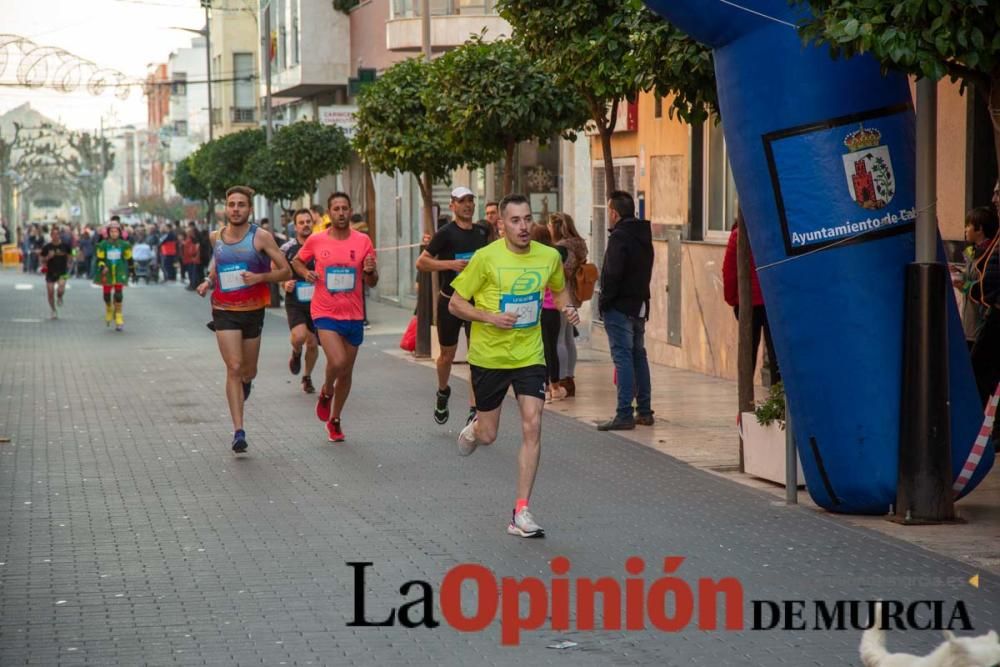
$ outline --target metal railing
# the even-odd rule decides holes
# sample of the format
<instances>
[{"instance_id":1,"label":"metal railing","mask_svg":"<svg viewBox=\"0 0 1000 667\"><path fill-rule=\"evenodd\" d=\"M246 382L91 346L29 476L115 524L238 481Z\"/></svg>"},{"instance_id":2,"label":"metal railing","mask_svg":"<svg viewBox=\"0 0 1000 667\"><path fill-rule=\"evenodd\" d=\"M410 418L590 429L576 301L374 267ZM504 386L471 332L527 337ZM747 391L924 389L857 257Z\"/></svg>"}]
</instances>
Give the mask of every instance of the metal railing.
<instances>
[{"instance_id":1,"label":"metal railing","mask_svg":"<svg viewBox=\"0 0 1000 667\"><path fill-rule=\"evenodd\" d=\"M255 122L257 113L255 108L237 107L230 107L230 118L233 123L250 123Z\"/></svg>"},{"instance_id":2,"label":"metal railing","mask_svg":"<svg viewBox=\"0 0 1000 667\"><path fill-rule=\"evenodd\" d=\"M430 0L430 12L432 16L467 15L496 15L495 0ZM420 16L421 0L392 0L392 18L396 19L407 18L415 18Z\"/></svg>"}]
</instances>

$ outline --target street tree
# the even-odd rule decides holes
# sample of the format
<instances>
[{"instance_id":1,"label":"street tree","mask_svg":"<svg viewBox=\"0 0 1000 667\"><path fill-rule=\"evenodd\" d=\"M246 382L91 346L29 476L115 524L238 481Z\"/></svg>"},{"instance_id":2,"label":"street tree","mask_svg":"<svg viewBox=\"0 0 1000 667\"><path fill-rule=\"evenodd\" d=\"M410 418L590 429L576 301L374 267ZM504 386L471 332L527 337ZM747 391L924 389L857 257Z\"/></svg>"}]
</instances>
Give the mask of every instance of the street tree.
<instances>
[{"instance_id":1,"label":"street tree","mask_svg":"<svg viewBox=\"0 0 1000 667\"><path fill-rule=\"evenodd\" d=\"M429 85L432 64L419 59L409 59L391 66L374 82L363 88L358 98L357 127L353 145L374 173L393 173L397 171L413 174L417 179L424 205L424 227L426 233L432 233L434 228L431 211L433 202L431 189L433 181L446 179L453 170L465 164L477 166L486 162L480 148L474 153L463 154L448 139L448 130L440 123L440 116L430 113L424 102L425 94Z\"/></svg>"},{"instance_id":2,"label":"street tree","mask_svg":"<svg viewBox=\"0 0 1000 667\"><path fill-rule=\"evenodd\" d=\"M639 0L497 0L499 13L514 27L514 38L533 56L541 61L558 83L572 89L585 102L600 138L605 166L605 185L608 192L616 189L611 150L611 136L615 129L618 107L623 99L633 99L641 91L653 91L662 96L672 95L671 113L688 122L699 122L716 109L714 67L710 51L655 15Z\"/></svg>"},{"instance_id":3,"label":"street tree","mask_svg":"<svg viewBox=\"0 0 1000 667\"><path fill-rule=\"evenodd\" d=\"M168 199L160 195L147 195L139 197L136 203L138 212L157 218L168 220L180 220L187 217L187 210L181 197L175 197Z\"/></svg>"},{"instance_id":4,"label":"street tree","mask_svg":"<svg viewBox=\"0 0 1000 667\"><path fill-rule=\"evenodd\" d=\"M811 10L798 28L806 43L828 44L833 56L846 56L869 52L887 68L900 70L912 75L938 80L946 76L961 83L963 91L967 86L974 86L988 106L993 125L994 147L1000 164L1000 3L993 0L814 0L794 0L799 4L811 6Z\"/></svg>"},{"instance_id":5,"label":"street tree","mask_svg":"<svg viewBox=\"0 0 1000 667\"><path fill-rule=\"evenodd\" d=\"M544 144L557 134L563 133L572 140L574 131L581 130L590 116L589 110L575 91L562 84L519 44L507 39L487 43L477 36L434 61L429 85L424 91L424 105L439 116L441 124L447 129L448 139L464 156L483 151L482 160L491 161L502 154L504 158L503 194L509 194L513 186L513 161L518 142L537 140Z\"/></svg>"},{"instance_id":6,"label":"street tree","mask_svg":"<svg viewBox=\"0 0 1000 667\"><path fill-rule=\"evenodd\" d=\"M248 184L265 197L275 201L288 202L315 191L319 180L328 175L337 173L349 164L351 152L350 144L340 127L320 124L314 121L301 121L279 129L274 135L270 145L259 148L249 162L245 172Z\"/></svg>"},{"instance_id":7,"label":"street tree","mask_svg":"<svg viewBox=\"0 0 1000 667\"><path fill-rule=\"evenodd\" d=\"M68 178L77 185L85 210L85 220L92 222L101 222L103 218L99 203L104 181L114 166L114 154L108 139L96 136L88 132L70 132L67 139L71 152L69 158L63 162Z\"/></svg>"},{"instance_id":8,"label":"street tree","mask_svg":"<svg viewBox=\"0 0 1000 667\"><path fill-rule=\"evenodd\" d=\"M255 154L265 143L265 135L263 129L248 129L238 132L228 134L202 145L191 157L191 170L195 178L204 185L212 199L221 199L227 189L235 185L246 184L246 168Z\"/></svg>"},{"instance_id":9,"label":"street tree","mask_svg":"<svg viewBox=\"0 0 1000 667\"><path fill-rule=\"evenodd\" d=\"M173 179L173 183L176 190L181 196L190 201L207 201L209 196L208 190L203 183L195 177L192 168L192 156L189 155L176 164Z\"/></svg>"}]
</instances>

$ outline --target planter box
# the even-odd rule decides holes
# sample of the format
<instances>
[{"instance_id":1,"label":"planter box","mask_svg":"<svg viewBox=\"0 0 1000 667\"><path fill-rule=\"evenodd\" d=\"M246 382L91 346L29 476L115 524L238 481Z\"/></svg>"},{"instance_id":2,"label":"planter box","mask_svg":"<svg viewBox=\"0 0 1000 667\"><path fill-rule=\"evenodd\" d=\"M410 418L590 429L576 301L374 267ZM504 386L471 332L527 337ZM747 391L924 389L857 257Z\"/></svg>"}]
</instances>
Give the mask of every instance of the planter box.
<instances>
[{"instance_id":1,"label":"planter box","mask_svg":"<svg viewBox=\"0 0 1000 667\"><path fill-rule=\"evenodd\" d=\"M467 339L464 332L460 330L454 363L465 363L467 360ZM431 343L432 347L431 352L432 359L436 361L440 353L440 346L438 342L437 327L434 325L431 326Z\"/></svg>"},{"instance_id":2,"label":"planter box","mask_svg":"<svg viewBox=\"0 0 1000 667\"><path fill-rule=\"evenodd\" d=\"M744 460L746 473L781 485L785 485L785 431L780 428L776 422L766 427L759 424L753 412L742 413ZM799 461L797 473L798 486L805 487L803 470Z\"/></svg>"}]
</instances>

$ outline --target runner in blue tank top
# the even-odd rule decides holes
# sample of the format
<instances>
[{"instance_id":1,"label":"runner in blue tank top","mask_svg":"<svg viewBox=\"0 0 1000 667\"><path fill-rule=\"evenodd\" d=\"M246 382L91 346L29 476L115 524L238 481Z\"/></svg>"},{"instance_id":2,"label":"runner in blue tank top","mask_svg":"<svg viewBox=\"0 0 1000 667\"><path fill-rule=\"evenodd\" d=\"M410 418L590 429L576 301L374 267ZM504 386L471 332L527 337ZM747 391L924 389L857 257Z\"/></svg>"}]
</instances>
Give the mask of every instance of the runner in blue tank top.
<instances>
[{"instance_id":1,"label":"runner in blue tank top","mask_svg":"<svg viewBox=\"0 0 1000 667\"><path fill-rule=\"evenodd\" d=\"M234 429L232 448L235 453L246 452L247 444L243 421L245 400L249 397L256 374L265 309L270 304L270 292L267 284L287 280L291 275L288 263L271 234L249 222L252 212L253 189L243 186L234 186L226 192L226 227L210 236L215 251L207 279L196 289L203 298L212 289L213 326L220 352L227 369L226 394Z\"/></svg>"}]
</instances>

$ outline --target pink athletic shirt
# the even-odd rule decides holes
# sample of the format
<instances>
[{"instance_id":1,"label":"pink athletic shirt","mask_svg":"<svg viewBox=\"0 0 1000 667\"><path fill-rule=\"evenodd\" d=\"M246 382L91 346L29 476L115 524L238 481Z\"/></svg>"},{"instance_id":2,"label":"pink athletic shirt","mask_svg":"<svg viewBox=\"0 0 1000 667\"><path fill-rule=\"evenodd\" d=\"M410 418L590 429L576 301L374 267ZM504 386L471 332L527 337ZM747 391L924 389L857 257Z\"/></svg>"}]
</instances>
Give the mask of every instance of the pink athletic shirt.
<instances>
[{"instance_id":1,"label":"pink athletic shirt","mask_svg":"<svg viewBox=\"0 0 1000 667\"><path fill-rule=\"evenodd\" d=\"M369 255L376 256L371 240L367 235L352 229L349 237L343 240L333 239L327 231L311 235L299 251L297 258L305 263L315 258L315 272L318 278L311 303L311 315L313 319L324 318L362 321L364 317L362 289L363 281L363 261Z\"/></svg>"}]
</instances>

